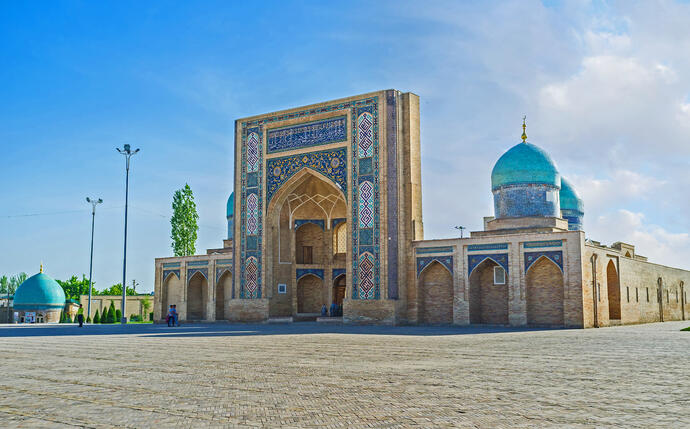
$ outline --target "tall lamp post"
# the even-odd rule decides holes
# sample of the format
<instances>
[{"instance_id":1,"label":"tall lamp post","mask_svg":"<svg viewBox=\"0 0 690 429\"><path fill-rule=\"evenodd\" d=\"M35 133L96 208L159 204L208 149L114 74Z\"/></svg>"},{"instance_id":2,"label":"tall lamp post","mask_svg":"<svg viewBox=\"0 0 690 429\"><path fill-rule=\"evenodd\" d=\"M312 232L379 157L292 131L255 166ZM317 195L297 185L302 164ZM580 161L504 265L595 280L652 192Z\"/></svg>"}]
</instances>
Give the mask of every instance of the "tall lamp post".
<instances>
[{"instance_id":1,"label":"tall lamp post","mask_svg":"<svg viewBox=\"0 0 690 429\"><path fill-rule=\"evenodd\" d=\"M128 183L130 163L130 158L140 150L138 148L132 152L129 144L125 144L123 149L115 148L118 152L126 157L126 189L125 210L124 233L124 244L123 267L122 294L122 302L121 307L122 313L121 324L126 324L126 282L125 284L126 276L126 261L127 239L127 225L128 203Z\"/></svg>"},{"instance_id":2,"label":"tall lamp post","mask_svg":"<svg viewBox=\"0 0 690 429\"><path fill-rule=\"evenodd\" d=\"M460 231L461 237L462 239L463 237L463 233L466 228L462 226L455 226L454 228Z\"/></svg>"},{"instance_id":3,"label":"tall lamp post","mask_svg":"<svg viewBox=\"0 0 690 429\"><path fill-rule=\"evenodd\" d=\"M90 258L89 283L89 290L87 310L87 318L90 318L91 314L91 308L92 286L92 273L93 253L94 233L95 217L95 213L96 205L101 203L104 201L100 198L96 199L92 199L87 196L86 201L92 205L92 226Z\"/></svg>"}]
</instances>

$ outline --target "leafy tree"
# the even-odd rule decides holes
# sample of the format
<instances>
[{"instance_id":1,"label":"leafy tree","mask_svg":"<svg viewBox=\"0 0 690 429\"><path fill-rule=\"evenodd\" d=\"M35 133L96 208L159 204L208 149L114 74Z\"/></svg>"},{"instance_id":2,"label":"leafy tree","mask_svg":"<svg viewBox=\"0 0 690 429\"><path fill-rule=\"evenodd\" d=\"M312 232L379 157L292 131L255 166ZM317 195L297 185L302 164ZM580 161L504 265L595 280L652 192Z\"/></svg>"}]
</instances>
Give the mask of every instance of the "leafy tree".
<instances>
[{"instance_id":1,"label":"leafy tree","mask_svg":"<svg viewBox=\"0 0 690 429\"><path fill-rule=\"evenodd\" d=\"M13 295L18 287L26 280L28 276L25 272L23 272L8 278L5 274L0 279L0 294L6 295L9 291L9 295Z\"/></svg>"},{"instance_id":2,"label":"leafy tree","mask_svg":"<svg viewBox=\"0 0 690 429\"><path fill-rule=\"evenodd\" d=\"M146 297L141 300L142 310L143 308L143 313L146 314L148 313L151 306L150 298Z\"/></svg>"},{"instance_id":3,"label":"leafy tree","mask_svg":"<svg viewBox=\"0 0 690 429\"><path fill-rule=\"evenodd\" d=\"M121 283L117 283L109 288L103 290L97 293L99 295L122 295L122 288ZM136 294L133 288L127 287L126 289L126 293L128 296L132 296Z\"/></svg>"},{"instance_id":4,"label":"leafy tree","mask_svg":"<svg viewBox=\"0 0 690 429\"><path fill-rule=\"evenodd\" d=\"M98 309L97 309L94 316L93 321L94 324L101 323L100 317Z\"/></svg>"},{"instance_id":5,"label":"leafy tree","mask_svg":"<svg viewBox=\"0 0 690 429\"><path fill-rule=\"evenodd\" d=\"M82 280L78 279L76 275L74 275L66 281L57 280L58 283L63 289L67 300L68 299L73 299L78 300L81 295L87 295L89 288L89 282L83 273L82 276ZM93 284L95 285L95 281Z\"/></svg>"},{"instance_id":6,"label":"leafy tree","mask_svg":"<svg viewBox=\"0 0 690 429\"><path fill-rule=\"evenodd\" d=\"M186 256L195 254L195 244L197 239L198 227L198 215L192 190L187 183L186 186L174 192L172 206L173 212L171 219L171 232L172 246L175 256Z\"/></svg>"}]
</instances>

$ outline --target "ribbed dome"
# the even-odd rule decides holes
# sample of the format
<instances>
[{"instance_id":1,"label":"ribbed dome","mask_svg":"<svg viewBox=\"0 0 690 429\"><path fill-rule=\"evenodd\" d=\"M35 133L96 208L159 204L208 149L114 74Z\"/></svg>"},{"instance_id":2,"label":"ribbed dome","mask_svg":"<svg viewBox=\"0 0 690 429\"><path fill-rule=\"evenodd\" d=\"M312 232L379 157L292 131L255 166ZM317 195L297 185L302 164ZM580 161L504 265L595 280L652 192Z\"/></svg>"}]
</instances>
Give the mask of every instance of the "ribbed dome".
<instances>
[{"instance_id":1,"label":"ribbed dome","mask_svg":"<svg viewBox=\"0 0 690 429\"><path fill-rule=\"evenodd\" d=\"M15 292L14 301L14 308L20 310L37 310L62 309L65 304L65 295L61 286L54 280L41 272L29 278L23 282Z\"/></svg>"},{"instance_id":2,"label":"ribbed dome","mask_svg":"<svg viewBox=\"0 0 690 429\"><path fill-rule=\"evenodd\" d=\"M561 179L555 164L549 155L542 149L530 143L518 143L502 155L496 163L492 171L492 191L502 186L521 184L543 184L561 187Z\"/></svg>"},{"instance_id":3,"label":"ribbed dome","mask_svg":"<svg viewBox=\"0 0 690 429\"><path fill-rule=\"evenodd\" d=\"M232 192L229 197L227 201L226 217L229 217L234 215L234 192Z\"/></svg>"},{"instance_id":4,"label":"ribbed dome","mask_svg":"<svg viewBox=\"0 0 690 429\"><path fill-rule=\"evenodd\" d=\"M584 213L584 206L583 201L580 196L579 196L570 182L564 178L561 178L561 189L559 193L560 197L560 206L561 210L574 210L579 212Z\"/></svg>"}]
</instances>

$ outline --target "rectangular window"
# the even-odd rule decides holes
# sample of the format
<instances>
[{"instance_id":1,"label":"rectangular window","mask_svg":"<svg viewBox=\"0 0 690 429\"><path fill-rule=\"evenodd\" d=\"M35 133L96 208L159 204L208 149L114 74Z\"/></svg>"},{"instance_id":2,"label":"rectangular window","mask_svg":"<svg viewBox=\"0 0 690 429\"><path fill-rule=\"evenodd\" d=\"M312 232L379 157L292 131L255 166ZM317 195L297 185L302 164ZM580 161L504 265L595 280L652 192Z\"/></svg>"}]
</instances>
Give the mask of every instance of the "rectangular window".
<instances>
[{"instance_id":1,"label":"rectangular window","mask_svg":"<svg viewBox=\"0 0 690 429\"><path fill-rule=\"evenodd\" d=\"M639 302L639 294L637 286L635 289L636 297L636 302Z\"/></svg>"},{"instance_id":2,"label":"rectangular window","mask_svg":"<svg viewBox=\"0 0 690 429\"><path fill-rule=\"evenodd\" d=\"M626 295L627 301L629 304L630 300L629 288L627 285L626 288Z\"/></svg>"},{"instance_id":3,"label":"rectangular window","mask_svg":"<svg viewBox=\"0 0 690 429\"><path fill-rule=\"evenodd\" d=\"M278 293L281 294L286 294L287 289L287 285L285 284L278 284Z\"/></svg>"},{"instance_id":4,"label":"rectangular window","mask_svg":"<svg viewBox=\"0 0 690 429\"><path fill-rule=\"evenodd\" d=\"M649 301L649 290L647 286L646 291L646 297L648 303Z\"/></svg>"},{"instance_id":5,"label":"rectangular window","mask_svg":"<svg viewBox=\"0 0 690 429\"><path fill-rule=\"evenodd\" d=\"M498 266L494 266L494 284L501 284L499 285L505 284L506 281L505 276L505 271L502 267Z\"/></svg>"}]
</instances>

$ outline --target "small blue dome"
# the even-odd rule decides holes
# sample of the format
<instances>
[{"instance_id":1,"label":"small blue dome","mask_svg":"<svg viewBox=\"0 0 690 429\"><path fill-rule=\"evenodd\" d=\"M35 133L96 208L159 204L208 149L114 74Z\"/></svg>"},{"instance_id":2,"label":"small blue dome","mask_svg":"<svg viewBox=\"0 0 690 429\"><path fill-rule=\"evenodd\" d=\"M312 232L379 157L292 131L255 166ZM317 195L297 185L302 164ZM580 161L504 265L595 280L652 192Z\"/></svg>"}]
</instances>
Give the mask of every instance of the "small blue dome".
<instances>
[{"instance_id":1,"label":"small blue dome","mask_svg":"<svg viewBox=\"0 0 690 429\"><path fill-rule=\"evenodd\" d=\"M65 302L65 295L61 286L54 280L41 272L24 281L15 292L14 301L14 308L20 310L39 310L60 309L64 308Z\"/></svg>"},{"instance_id":2,"label":"small blue dome","mask_svg":"<svg viewBox=\"0 0 690 429\"><path fill-rule=\"evenodd\" d=\"M583 201L580 196L579 196L570 182L564 178L561 178L561 189L559 193L560 197L560 206L561 210L573 210L584 214L584 206Z\"/></svg>"},{"instance_id":3,"label":"small blue dome","mask_svg":"<svg viewBox=\"0 0 690 429\"><path fill-rule=\"evenodd\" d=\"M516 145L503 154L496 163L492 171L492 190L508 185L529 184L540 184L549 185L557 187L561 187L561 179L555 164L549 155L542 149L530 143L523 142Z\"/></svg>"},{"instance_id":4,"label":"small blue dome","mask_svg":"<svg viewBox=\"0 0 690 429\"><path fill-rule=\"evenodd\" d=\"M234 192L232 192L229 197L227 201L226 217L230 217L234 215Z\"/></svg>"}]
</instances>

